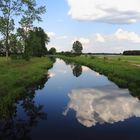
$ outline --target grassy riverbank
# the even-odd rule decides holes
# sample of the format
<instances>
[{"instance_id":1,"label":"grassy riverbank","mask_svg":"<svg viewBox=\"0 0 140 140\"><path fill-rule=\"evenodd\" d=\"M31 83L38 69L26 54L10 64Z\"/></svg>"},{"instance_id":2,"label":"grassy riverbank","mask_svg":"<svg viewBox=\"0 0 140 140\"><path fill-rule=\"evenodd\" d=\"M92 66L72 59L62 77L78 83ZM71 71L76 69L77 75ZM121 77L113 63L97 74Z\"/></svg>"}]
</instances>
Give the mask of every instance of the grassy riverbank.
<instances>
[{"instance_id":1,"label":"grassy riverbank","mask_svg":"<svg viewBox=\"0 0 140 140\"><path fill-rule=\"evenodd\" d=\"M0 60L0 118L5 117L9 110L8 110L16 100L17 99L19 99L26 94L26 92L27 88L33 85L35 86L38 81L40 81L45 75L47 78L47 70L53 65L53 61L46 57L38 58L33 58L29 61L21 60L8 60L8 61L4 58L1 57Z\"/></svg>"},{"instance_id":2,"label":"grassy riverbank","mask_svg":"<svg viewBox=\"0 0 140 140\"><path fill-rule=\"evenodd\" d=\"M58 56L61 58L65 60L70 61L83 65L87 66L96 71L107 76L110 80L116 83L119 87L124 88L129 88L130 91L133 96L136 96L140 98L140 68L138 64L139 64L140 57L138 56L133 56L135 57L129 56L125 56L127 57L121 56L84 56L70 57L62 56Z\"/></svg>"},{"instance_id":3,"label":"grassy riverbank","mask_svg":"<svg viewBox=\"0 0 140 140\"><path fill-rule=\"evenodd\" d=\"M132 65L136 64L140 64L140 56L127 56L119 55L121 56L117 55L119 56L107 56L108 59L117 60L118 60L122 61L127 62ZM102 58L105 56L101 56Z\"/></svg>"}]
</instances>

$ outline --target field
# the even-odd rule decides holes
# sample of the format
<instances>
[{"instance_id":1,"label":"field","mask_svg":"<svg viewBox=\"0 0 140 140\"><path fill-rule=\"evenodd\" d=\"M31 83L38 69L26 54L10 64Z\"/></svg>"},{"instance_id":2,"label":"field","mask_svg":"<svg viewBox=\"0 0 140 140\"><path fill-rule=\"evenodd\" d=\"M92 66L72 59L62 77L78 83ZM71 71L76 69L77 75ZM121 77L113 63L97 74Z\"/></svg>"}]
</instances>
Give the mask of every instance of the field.
<instances>
[{"instance_id":1,"label":"field","mask_svg":"<svg viewBox=\"0 0 140 140\"><path fill-rule=\"evenodd\" d=\"M140 56L125 56L122 55L118 56L107 56L109 59L114 60L120 60L126 62L127 62L133 65L138 64L140 64ZM102 57L103 57L103 56L102 55Z\"/></svg>"},{"instance_id":2,"label":"field","mask_svg":"<svg viewBox=\"0 0 140 140\"><path fill-rule=\"evenodd\" d=\"M33 58L29 61L21 60L11 60L9 59L8 61L4 58L1 57L0 60L0 118L2 117L6 117L9 110L8 108L11 107L12 103L13 103L18 99L24 96L27 92L27 88L30 87L35 87L44 77L47 78L47 70L53 65L53 61L50 59L46 57L38 58Z\"/></svg>"},{"instance_id":3,"label":"field","mask_svg":"<svg viewBox=\"0 0 140 140\"><path fill-rule=\"evenodd\" d=\"M87 66L96 71L107 76L108 78L109 79L114 82L121 88L128 88L133 96L136 96L140 98L140 65L139 67L140 61L140 56L82 56L72 57L62 56L63 55L59 56L61 58L68 61L72 61L79 64Z\"/></svg>"}]
</instances>

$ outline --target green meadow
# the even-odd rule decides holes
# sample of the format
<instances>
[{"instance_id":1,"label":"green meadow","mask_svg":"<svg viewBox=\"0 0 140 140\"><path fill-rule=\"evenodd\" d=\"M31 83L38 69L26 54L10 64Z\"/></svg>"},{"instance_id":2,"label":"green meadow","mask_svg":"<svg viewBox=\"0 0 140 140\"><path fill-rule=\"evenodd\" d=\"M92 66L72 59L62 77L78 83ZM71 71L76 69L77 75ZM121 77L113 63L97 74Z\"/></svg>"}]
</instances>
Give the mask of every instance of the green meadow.
<instances>
[{"instance_id":1,"label":"green meadow","mask_svg":"<svg viewBox=\"0 0 140 140\"><path fill-rule=\"evenodd\" d=\"M108 56L107 55L108 59L115 60L119 60L125 62L127 62L133 65L136 64L140 64L140 56L129 56L119 55L121 56L117 55L119 56ZM104 57L103 55L102 57Z\"/></svg>"},{"instance_id":2,"label":"green meadow","mask_svg":"<svg viewBox=\"0 0 140 140\"><path fill-rule=\"evenodd\" d=\"M52 67L53 63L53 61L47 57L37 58L33 58L29 61L21 60L11 60L10 57L8 61L7 62L6 58L2 57L0 59L0 101L0 118L6 117L10 107L14 104L17 99L19 99L25 95L26 95L27 91L28 88L33 87L33 88L37 85L38 85L41 80L45 77L47 78L47 70Z\"/></svg>"}]
</instances>

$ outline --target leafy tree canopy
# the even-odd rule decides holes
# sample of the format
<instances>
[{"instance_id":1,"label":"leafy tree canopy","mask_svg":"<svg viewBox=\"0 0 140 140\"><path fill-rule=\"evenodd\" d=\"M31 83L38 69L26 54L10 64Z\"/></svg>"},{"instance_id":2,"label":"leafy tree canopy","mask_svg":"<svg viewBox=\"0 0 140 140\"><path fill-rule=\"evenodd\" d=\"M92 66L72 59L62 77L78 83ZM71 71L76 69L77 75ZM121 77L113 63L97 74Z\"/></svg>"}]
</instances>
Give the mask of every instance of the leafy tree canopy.
<instances>
[{"instance_id":1,"label":"leafy tree canopy","mask_svg":"<svg viewBox=\"0 0 140 140\"><path fill-rule=\"evenodd\" d=\"M78 41L75 41L73 44L72 50L73 48L74 53L81 54L83 49L82 43Z\"/></svg>"},{"instance_id":2,"label":"leafy tree canopy","mask_svg":"<svg viewBox=\"0 0 140 140\"><path fill-rule=\"evenodd\" d=\"M49 54L55 55L53 54L56 54L56 50L53 46L51 49L50 47Z\"/></svg>"}]
</instances>

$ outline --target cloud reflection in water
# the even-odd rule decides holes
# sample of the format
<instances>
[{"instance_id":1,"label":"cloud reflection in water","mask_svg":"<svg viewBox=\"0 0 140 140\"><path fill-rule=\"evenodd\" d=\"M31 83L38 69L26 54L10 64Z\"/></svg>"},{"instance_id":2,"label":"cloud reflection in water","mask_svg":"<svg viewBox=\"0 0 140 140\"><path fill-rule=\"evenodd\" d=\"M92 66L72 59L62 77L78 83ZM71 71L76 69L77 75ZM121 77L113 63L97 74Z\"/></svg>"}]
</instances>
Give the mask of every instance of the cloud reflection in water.
<instances>
[{"instance_id":1,"label":"cloud reflection in water","mask_svg":"<svg viewBox=\"0 0 140 140\"><path fill-rule=\"evenodd\" d=\"M103 123L111 123L111 124L116 122L123 121L133 116L140 117L140 101L136 98L132 97L127 89L120 89L116 86L115 85L111 86L106 86L98 88L89 89L82 89L72 90L72 92L68 95L70 99L67 108L63 113L66 116L70 108L76 112L76 117L78 121L78 122L87 127L91 127L94 126L98 123L102 124Z\"/></svg>"}]
</instances>

